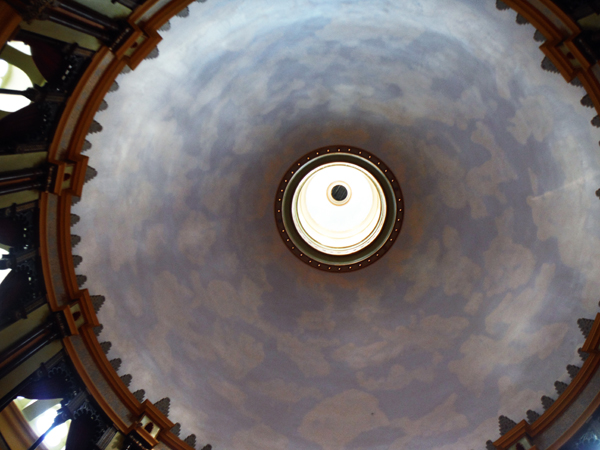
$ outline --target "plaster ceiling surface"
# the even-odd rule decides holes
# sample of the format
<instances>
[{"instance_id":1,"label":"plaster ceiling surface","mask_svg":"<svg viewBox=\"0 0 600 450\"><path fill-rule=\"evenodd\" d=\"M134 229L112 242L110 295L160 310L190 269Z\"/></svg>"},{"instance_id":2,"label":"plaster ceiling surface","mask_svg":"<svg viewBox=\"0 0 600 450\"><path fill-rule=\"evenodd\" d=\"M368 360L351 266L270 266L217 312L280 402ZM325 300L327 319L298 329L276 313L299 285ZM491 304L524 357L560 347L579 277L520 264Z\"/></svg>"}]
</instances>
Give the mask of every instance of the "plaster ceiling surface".
<instances>
[{"instance_id":1,"label":"plaster ceiling surface","mask_svg":"<svg viewBox=\"0 0 600 450\"><path fill-rule=\"evenodd\" d=\"M72 230L83 237L75 252L84 258L79 270L87 275L90 293L107 295L99 317L105 328L100 338L114 343L109 358L123 358L121 373L133 374L132 390L143 388L151 400L171 397L171 420L182 422L182 437L195 432L199 441L224 450L483 449L486 440L498 438L497 415L504 414L519 422L528 408L541 412L540 396L553 395L554 380L567 380L566 365L579 362L576 351L583 341L576 319L595 316L600 295L599 244L600 203L593 193L600 185L597 131L588 124L595 112L578 104L585 91L540 68L542 56L530 25L517 26L514 11L497 12L493 0L317 1L213 1L191 4L189 18L174 18L159 47L161 56L118 78L119 91L108 95L109 108L95 116L105 130L91 137L90 163L100 174L84 188L82 201L73 210L83 218ZM274 190L291 162L313 149L334 144L354 145L374 153L389 165L402 184L406 208L405 223L397 243L380 262L354 273L331 274L312 269L294 257L281 242L273 217Z\"/></svg>"}]
</instances>

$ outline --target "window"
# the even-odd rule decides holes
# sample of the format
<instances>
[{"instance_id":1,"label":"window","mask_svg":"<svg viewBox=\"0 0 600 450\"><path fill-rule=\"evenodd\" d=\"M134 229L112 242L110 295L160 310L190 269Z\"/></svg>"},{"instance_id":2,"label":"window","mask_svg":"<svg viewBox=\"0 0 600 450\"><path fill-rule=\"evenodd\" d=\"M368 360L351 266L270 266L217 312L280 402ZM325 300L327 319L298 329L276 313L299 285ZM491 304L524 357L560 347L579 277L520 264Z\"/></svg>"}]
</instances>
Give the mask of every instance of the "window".
<instances>
[{"instance_id":1,"label":"window","mask_svg":"<svg viewBox=\"0 0 600 450\"><path fill-rule=\"evenodd\" d=\"M61 399L39 400L17 397L14 402L31 428L38 437L45 433L49 429L53 423L58 411L61 407L60 403ZM65 450L66 442L71 420L67 420L66 422L54 428L43 440L43 445L48 450Z\"/></svg>"},{"instance_id":2,"label":"window","mask_svg":"<svg viewBox=\"0 0 600 450\"><path fill-rule=\"evenodd\" d=\"M0 283L4 280L9 273L10 273L11 269L6 269L4 270L0 270ZM0 248L0 258L4 255L8 254L9 252L6 250L2 248Z\"/></svg>"},{"instance_id":3,"label":"window","mask_svg":"<svg viewBox=\"0 0 600 450\"><path fill-rule=\"evenodd\" d=\"M8 63L0 58L0 88L23 91L34 86L30 79L24 71L13 65ZM14 112L30 104L30 100L20 95L0 94L0 110L8 112Z\"/></svg>"}]
</instances>

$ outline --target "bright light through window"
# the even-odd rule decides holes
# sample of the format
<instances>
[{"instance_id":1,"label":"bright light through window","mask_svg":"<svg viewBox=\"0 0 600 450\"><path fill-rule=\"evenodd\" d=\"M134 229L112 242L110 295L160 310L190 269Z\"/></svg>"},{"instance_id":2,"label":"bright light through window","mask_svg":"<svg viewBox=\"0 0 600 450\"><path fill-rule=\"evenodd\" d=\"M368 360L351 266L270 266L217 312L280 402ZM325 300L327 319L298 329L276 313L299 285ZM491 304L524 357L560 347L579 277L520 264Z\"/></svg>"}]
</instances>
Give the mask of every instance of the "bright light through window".
<instances>
[{"instance_id":1,"label":"bright light through window","mask_svg":"<svg viewBox=\"0 0 600 450\"><path fill-rule=\"evenodd\" d=\"M3 270L0 270L0 283L3 281L10 272L11 269L7 269ZM0 257L3 257L1 256L9 253L9 252L1 248L0 249Z\"/></svg>"},{"instance_id":2,"label":"bright light through window","mask_svg":"<svg viewBox=\"0 0 600 450\"><path fill-rule=\"evenodd\" d=\"M2 88L20 91L33 87L33 84L25 72L19 68L0 59L0 87ZM8 112L14 112L30 104L32 102L21 95L0 94L0 110Z\"/></svg>"},{"instance_id":3,"label":"bright light through window","mask_svg":"<svg viewBox=\"0 0 600 450\"><path fill-rule=\"evenodd\" d=\"M0 60L0 85L1 83L1 79L7 74L9 67L8 63L5 61L1 59Z\"/></svg>"},{"instance_id":4,"label":"bright light through window","mask_svg":"<svg viewBox=\"0 0 600 450\"><path fill-rule=\"evenodd\" d=\"M69 430L70 420L54 428L45 438L43 442L46 447L50 449L59 445L65 440ZM53 423L60 405L55 405L54 407L50 408L38 417L34 422L34 430L39 436L48 430Z\"/></svg>"},{"instance_id":5,"label":"bright light through window","mask_svg":"<svg viewBox=\"0 0 600 450\"><path fill-rule=\"evenodd\" d=\"M12 47L21 52L27 55L31 55L31 50L30 46L29 46L24 43L20 41L9 41L7 44Z\"/></svg>"}]
</instances>

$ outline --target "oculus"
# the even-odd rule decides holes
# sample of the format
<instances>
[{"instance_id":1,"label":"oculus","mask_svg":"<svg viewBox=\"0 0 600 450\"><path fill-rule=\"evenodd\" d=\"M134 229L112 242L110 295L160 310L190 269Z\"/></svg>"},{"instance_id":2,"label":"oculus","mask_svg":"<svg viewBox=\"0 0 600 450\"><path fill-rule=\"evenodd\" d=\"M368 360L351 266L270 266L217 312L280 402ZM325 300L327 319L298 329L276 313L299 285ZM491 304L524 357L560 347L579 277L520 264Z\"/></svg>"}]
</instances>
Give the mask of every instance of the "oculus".
<instances>
[{"instance_id":1,"label":"oculus","mask_svg":"<svg viewBox=\"0 0 600 450\"><path fill-rule=\"evenodd\" d=\"M355 147L343 146L333 146L317 149L302 157L289 168L278 187L275 203L275 215L278 231L283 241L296 257L315 268L333 272L345 272L361 269L380 259L390 248L397 239L403 222L404 206L400 186L394 174L381 160L371 153Z\"/></svg>"}]
</instances>

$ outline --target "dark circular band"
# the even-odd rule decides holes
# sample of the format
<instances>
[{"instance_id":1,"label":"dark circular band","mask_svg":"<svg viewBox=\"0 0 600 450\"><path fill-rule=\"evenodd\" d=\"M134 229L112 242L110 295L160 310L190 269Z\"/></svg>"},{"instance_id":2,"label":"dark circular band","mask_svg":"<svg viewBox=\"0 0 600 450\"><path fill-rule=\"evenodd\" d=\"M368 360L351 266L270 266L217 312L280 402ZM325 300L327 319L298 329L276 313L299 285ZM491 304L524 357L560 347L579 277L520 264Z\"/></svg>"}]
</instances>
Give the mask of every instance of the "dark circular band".
<instances>
[{"instance_id":1,"label":"dark circular band","mask_svg":"<svg viewBox=\"0 0 600 450\"><path fill-rule=\"evenodd\" d=\"M350 146L328 146L310 152L292 164L280 182L275 200L275 218L279 233L284 243L295 256L305 263L320 270L331 272L347 272L362 269L380 259L391 247L397 239L402 226L404 214L404 203L399 182L387 165L373 154L362 149ZM304 241L298 232L292 218L292 200L298 185L307 174L319 166L334 162L343 162L355 164L369 172L379 183L384 193L387 207L383 228L375 240L358 252L347 255L332 255L320 252Z\"/></svg>"}]
</instances>

